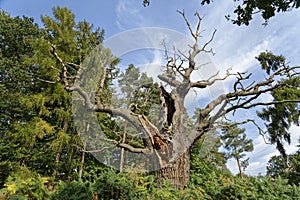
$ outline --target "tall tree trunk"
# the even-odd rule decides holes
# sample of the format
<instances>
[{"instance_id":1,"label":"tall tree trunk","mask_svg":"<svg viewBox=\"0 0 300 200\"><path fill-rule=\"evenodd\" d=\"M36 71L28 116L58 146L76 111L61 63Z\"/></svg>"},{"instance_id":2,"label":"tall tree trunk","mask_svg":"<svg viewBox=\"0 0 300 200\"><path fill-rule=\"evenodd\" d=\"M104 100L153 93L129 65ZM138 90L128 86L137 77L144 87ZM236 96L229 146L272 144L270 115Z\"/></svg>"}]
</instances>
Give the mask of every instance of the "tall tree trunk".
<instances>
[{"instance_id":1,"label":"tall tree trunk","mask_svg":"<svg viewBox=\"0 0 300 200\"><path fill-rule=\"evenodd\" d=\"M60 159L62 148L61 144L60 146L57 153L56 152L55 160L55 164L52 175L52 178L55 179L58 171L58 167Z\"/></svg>"},{"instance_id":2,"label":"tall tree trunk","mask_svg":"<svg viewBox=\"0 0 300 200\"><path fill-rule=\"evenodd\" d=\"M164 182L162 181L168 181L172 182L175 188L184 188L184 187L189 180L190 176L190 151L188 151L178 156L178 157L174 163L171 163L167 166L159 170L154 172L156 179L159 185L160 184Z\"/></svg>"},{"instance_id":3,"label":"tall tree trunk","mask_svg":"<svg viewBox=\"0 0 300 200\"><path fill-rule=\"evenodd\" d=\"M79 178L82 179L84 164L85 160L86 146L86 142L83 142L83 149L81 157L81 161L79 171ZM86 133L88 133L90 125L88 122L86 129Z\"/></svg>"},{"instance_id":4,"label":"tall tree trunk","mask_svg":"<svg viewBox=\"0 0 300 200\"><path fill-rule=\"evenodd\" d=\"M55 179L57 175L58 171L59 164L60 160L63 147L63 146L64 145L60 144L57 152L55 158L55 165L53 170L52 177ZM67 132L68 126L69 121L68 120L64 120L64 123L62 129L65 132Z\"/></svg>"},{"instance_id":5,"label":"tall tree trunk","mask_svg":"<svg viewBox=\"0 0 300 200\"><path fill-rule=\"evenodd\" d=\"M239 158L237 157L236 159L239 171L239 174L240 178L243 178L242 169Z\"/></svg>"},{"instance_id":6,"label":"tall tree trunk","mask_svg":"<svg viewBox=\"0 0 300 200\"><path fill-rule=\"evenodd\" d=\"M124 152L125 152L124 148L121 149L120 164L120 169L119 167L120 172L123 172L124 158ZM126 137L126 128L127 126L125 122L124 132L123 133L122 143L125 143Z\"/></svg>"},{"instance_id":7,"label":"tall tree trunk","mask_svg":"<svg viewBox=\"0 0 300 200\"><path fill-rule=\"evenodd\" d=\"M83 145L83 149L81 157L81 161L79 171L79 178L82 179L84 165L85 159L86 146L85 142Z\"/></svg>"}]
</instances>

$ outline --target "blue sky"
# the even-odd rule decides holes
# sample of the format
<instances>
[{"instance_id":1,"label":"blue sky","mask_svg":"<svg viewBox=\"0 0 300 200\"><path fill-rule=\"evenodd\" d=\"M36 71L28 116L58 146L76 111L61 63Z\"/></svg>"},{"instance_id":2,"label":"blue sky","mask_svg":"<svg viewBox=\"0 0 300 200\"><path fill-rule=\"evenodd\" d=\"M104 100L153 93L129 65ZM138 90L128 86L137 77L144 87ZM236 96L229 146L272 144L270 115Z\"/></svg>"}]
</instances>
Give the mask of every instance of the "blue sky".
<instances>
[{"instance_id":1,"label":"blue sky","mask_svg":"<svg viewBox=\"0 0 300 200\"><path fill-rule=\"evenodd\" d=\"M256 74L257 77L262 77L255 57L262 51L269 50L277 54L281 54L285 56L290 65L295 65L300 63L300 38L299 34L300 30L300 9L288 13L280 14L270 20L269 25L265 27L261 25L263 21L260 17L255 16L249 27L239 27L228 22L224 16L231 13L235 5L232 0L215 1L214 3L208 6L200 6L200 0L172 0L164 1L152 0L150 6L146 8L142 6L142 0L111 0L107 1L91 0L82 1L80 0L49 0L45 1L29 0L0 0L0 8L5 10L13 16L22 15L34 17L40 25L40 15L51 15L53 6L65 6L72 10L76 17L77 22L85 19L96 27L100 27L105 29L105 37L109 38L123 31L130 30L134 28L153 27L158 27L165 28L177 31L188 36L188 31L183 20L176 10L184 10L192 25L196 23L193 13L198 12L204 17L202 28L204 27L203 37L208 39L213 30L217 28L217 33L211 45L217 55L209 57L216 68L222 71L232 66L234 71L250 71ZM265 173L265 165L270 156L278 153L273 146L265 145L262 138L258 136L257 131L252 127L248 132L250 137L254 139L255 147L254 152L250 153L250 165L246 171L246 173L253 175L260 173ZM295 132L300 132L299 128L293 127L293 144L287 148L289 153L296 151L295 145L299 137ZM154 53L150 62L163 64L163 59L159 53ZM236 164L233 161L228 164L231 170L235 173L237 172ZM223 83L226 91L230 81ZM250 112L246 115L253 116Z\"/></svg>"}]
</instances>

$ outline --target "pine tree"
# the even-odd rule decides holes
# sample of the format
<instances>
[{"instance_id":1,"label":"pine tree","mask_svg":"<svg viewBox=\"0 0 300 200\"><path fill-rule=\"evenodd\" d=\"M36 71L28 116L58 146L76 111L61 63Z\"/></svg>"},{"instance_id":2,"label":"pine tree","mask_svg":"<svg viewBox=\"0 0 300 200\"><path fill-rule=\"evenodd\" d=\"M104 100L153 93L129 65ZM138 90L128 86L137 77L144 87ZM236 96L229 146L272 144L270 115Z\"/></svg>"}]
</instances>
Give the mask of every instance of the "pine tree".
<instances>
[{"instance_id":1,"label":"pine tree","mask_svg":"<svg viewBox=\"0 0 300 200\"><path fill-rule=\"evenodd\" d=\"M221 138L223 141L224 148L228 151L227 156L227 158L233 158L236 160L239 171L239 174L242 179L243 175L242 172L243 170L241 169L247 167L242 165L245 161L240 160L246 156L245 152L249 152L253 151L254 148L252 139L247 139L246 132L245 134L245 129L241 129L239 128L235 125L226 124L222 129L222 134ZM246 163L247 161L249 159L246 159Z\"/></svg>"}]
</instances>

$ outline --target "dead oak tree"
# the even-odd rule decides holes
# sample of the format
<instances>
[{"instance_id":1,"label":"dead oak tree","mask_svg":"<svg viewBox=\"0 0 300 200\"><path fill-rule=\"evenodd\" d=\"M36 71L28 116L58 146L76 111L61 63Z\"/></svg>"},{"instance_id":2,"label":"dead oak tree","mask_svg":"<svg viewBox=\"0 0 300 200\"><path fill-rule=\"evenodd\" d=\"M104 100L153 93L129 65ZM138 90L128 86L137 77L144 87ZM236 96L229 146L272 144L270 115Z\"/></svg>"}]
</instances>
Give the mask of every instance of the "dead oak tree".
<instances>
[{"instance_id":1,"label":"dead oak tree","mask_svg":"<svg viewBox=\"0 0 300 200\"><path fill-rule=\"evenodd\" d=\"M145 115L135 113L130 109L117 107L107 104L103 104L100 100L105 80L108 75L108 67L102 69L94 99L79 85L72 82L68 74L68 68L72 63L62 60L55 50L55 46L51 44L51 53L58 61L62 65L61 78L60 82L62 83L67 91L78 93L82 100L85 108L93 112L99 112L108 113L122 118L142 132L143 143L143 147L136 147L124 142L125 140L116 141L114 140L108 140L112 145L126 150L133 153L144 154L150 161L155 162L156 168L155 174L158 182L165 180L169 180L173 182L175 186L182 187L186 184L190 176L190 153L194 145L204 134L217 126L220 119L228 114L241 109L248 109L258 106L265 106L278 104L299 102L299 99L289 99L280 101L260 102L257 100L264 94L279 88L290 87L285 83L278 81L281 78L292 76L298 76L298 73L292 73L299 69L299 66L286 68L282 66L269 75L263 80L258 82L254 81L249 85L244 85L246 80L250 80L252 74L242 73L231 73L229 70L222 78L216 75L203 80L193 81L191 79L192 74L199 69L199 63L196 63L195 58L202 53L213 53L211 49L207 49L214 38L216 31L213 32L211 38L201 46L199 42L202 18L197 14L195 15L198 20L195 30L191 27L184 12L178 11L184 20L194 41L188 53L183 53L179 50L175 51L173 58L167 55L166 71L157 77L170 88L170 91L161 86L160 104L162 113L159 126L154 125ZM192 90L196 88L201 90L213 85L217 82L227 79L229 77L236 77L236 80L231 91L220 95L211 101L199 111L198 117L193 126L193 131L186 135L187 126L184 121L186 110L184 104L188 93ZM250 119L238 123L252 122L257 125L254 120Z\"/></svg>"}]
</instances>

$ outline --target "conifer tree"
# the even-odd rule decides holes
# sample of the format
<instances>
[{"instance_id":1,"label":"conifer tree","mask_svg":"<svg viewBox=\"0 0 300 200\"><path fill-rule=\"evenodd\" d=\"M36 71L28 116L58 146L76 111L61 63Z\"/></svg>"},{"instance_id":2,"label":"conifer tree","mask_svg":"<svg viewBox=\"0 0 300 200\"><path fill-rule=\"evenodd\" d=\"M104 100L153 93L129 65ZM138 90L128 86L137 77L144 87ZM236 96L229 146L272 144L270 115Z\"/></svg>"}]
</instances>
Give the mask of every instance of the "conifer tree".
<instances>
[{"instance_id":1,"label":"conifer tree","mask_svg":"<svg viewBox=\"0 0 300 200\"><path fill-rule=\"evenodd\" d=\"M243 163L248 160L247 159L243 161L241 159L245 157L246 156L245 152L249 152L253 151L254 148L252 139L247 139L246 132L245 134L245 129L241 129L236 126L237 125L230 126L230 124L227 124L226 126L222 128L222 134L221 138L223 141L224 148L228 151L227 154L227 158L233 158L236 160L239 172L239 174L241 178L243 177L242 168L244 168L247 166L242 166L242 162Z\"/></svg>"}]
</instances>

